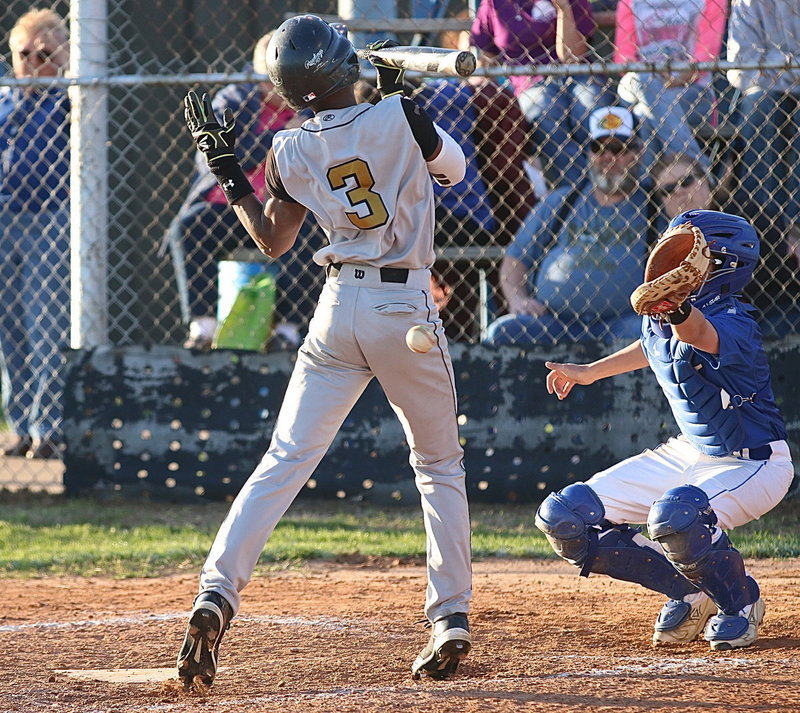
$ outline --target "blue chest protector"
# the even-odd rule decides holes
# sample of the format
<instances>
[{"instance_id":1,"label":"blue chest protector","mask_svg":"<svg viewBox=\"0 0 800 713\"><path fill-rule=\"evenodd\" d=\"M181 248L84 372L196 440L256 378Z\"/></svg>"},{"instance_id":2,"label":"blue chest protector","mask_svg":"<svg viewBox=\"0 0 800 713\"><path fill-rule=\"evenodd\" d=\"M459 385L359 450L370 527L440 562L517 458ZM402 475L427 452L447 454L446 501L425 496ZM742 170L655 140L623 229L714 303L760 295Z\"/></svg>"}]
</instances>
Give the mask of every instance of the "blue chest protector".
<instances>
[{"instance_id":1,"label":"blue chest protector","mask_svg":"<svg viewBox=\"0 0 800 713\"><path fill-rule=\"evenodd\" d=\"M702 453L713 456L725 456L736 450L760 446L772 441L786 438L785 428L774 401L766 358L756 324L746 311L747 307L730 297L703 312L716 328L720 338L720 356L707 355L673 337L671 328L651 318L643 321L642 346L658 382L667 398L674 417L683 435Z\"/></svg>"}]
</instances>

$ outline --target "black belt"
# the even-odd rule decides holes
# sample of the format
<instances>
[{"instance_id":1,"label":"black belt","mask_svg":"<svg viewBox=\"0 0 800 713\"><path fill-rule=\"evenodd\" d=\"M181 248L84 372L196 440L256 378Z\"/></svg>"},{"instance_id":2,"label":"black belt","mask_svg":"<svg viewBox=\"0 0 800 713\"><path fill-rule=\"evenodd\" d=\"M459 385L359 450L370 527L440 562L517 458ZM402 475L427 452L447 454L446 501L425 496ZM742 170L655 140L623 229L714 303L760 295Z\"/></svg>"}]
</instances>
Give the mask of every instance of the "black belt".
<instances>
[{"instance_id":1,"label":"black belt","mask_svg":"<svg viewBox=\"0 0 800 713\"><path fill-rule=\"evenodd\" d=\"M744 449L731 452L735 456L753 460L769 460L773 452L771 445L767 444L756 448ZM743 455L746 451L747 455Z\"/></svg>"},{"instance_id":2,"label":"black belt","mask_svg":"<svg viewBox=\"0 0 800 713\"><path fill-rule=\"evenodd\" d=\"M381 282L405 284L408 280L409 270L401 268L381 267L380 272ZM326 275L333 277L338 276L341 270L342 263L329 263L326 269Z\"/></svg>"}]
</instances>

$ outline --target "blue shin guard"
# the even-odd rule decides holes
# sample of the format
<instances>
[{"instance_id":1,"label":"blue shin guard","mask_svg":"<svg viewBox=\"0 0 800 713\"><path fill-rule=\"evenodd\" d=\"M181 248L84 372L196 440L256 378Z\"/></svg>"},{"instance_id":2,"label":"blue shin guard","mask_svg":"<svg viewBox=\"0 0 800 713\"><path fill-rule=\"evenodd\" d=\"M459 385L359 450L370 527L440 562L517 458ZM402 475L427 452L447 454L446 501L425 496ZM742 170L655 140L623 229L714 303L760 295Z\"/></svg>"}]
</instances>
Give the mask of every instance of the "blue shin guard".
<instances>
[{"instance_id":1,"label":"blue shin guard","mask_svg":"<svg viewBox=\"0 0 800 713\"><path fill-rule=\"evenodd\" d=\"M604 519L604 507L595 492L583 483L576 483L546 497L536 514L536 525L546 536L556 553L572 564L581 568L580 575L587 576L593 572L636 583L664 594L671 599L679 599L698 590L670 563L660 550L648 545L648 541L637 530L624 525L613 526Z\"/></svg>"},{"instance_id":2,"label":"blue shin guard","mask_svg":"<svg viewBox=\"0 0 800 713\"><path fill-rule=\"evenodd\" d=\"M684 485L668 490L651 508L648 519L648 527L651 538L661 545L668 558L685 577L708 595L725 614L736 615L746 606L757 601L760 595L757 583L747 575L741 555L732 545L726 534L722 532L716 541L712 542L716 517L703 490L691 485Z\"/></svg>"}]
</instances>

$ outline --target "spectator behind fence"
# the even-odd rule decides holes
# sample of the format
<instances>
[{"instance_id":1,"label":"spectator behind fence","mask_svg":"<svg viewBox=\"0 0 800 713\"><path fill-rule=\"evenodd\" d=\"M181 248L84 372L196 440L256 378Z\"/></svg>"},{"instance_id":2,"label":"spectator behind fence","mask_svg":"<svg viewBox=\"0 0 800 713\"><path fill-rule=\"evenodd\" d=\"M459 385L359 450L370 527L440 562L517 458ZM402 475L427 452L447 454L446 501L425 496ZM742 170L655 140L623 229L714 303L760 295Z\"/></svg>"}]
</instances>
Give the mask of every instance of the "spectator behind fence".
<instances>
[{"instance_id":1,"label":"spectator behind fence","mask_svg":"<svg viewBox=\"0 0 800 713\"><path fill-rule=\"evenodd\" d=\"M3 455L48 458L58 456L62 416L61 350L69 345L70 267L69 246L69 135L70 105L65 87L0 87L0 232L0 291L4 405L6 417L16 438ZM15 78L57 77L63 74L69 62L68 32L62 17L49 10L31 10L20 17L8 37Z\"/></svg>"},{"instance_id":2,"label":"spectator behind fence","mask_svg":"<svg viewBox=\"0 0 800 713\"><path fill-rule=\"evenodd\" d=\"M743 93L739 107L741 130L735 173L743 188L755 202L772 200L782 208L791 226L800 219L800 69L784 70L731 69L727 75L730 83ZM733 0L726 47L728 60L735 63L776 62L800 63L800 6L796 0Z\"/></svg>"},{"instance_id":3,"label":"spectator behind fence","mask_svg":"<svg viewBox=\"0 0 800 713\"><path fill-rule=\"evenodd\" d=\"M615 62L700 62L718 59L725 31L727 0L620 0L617 6L616 45ZM686 70L669 72L629 72L622 76L618 89L620 96L643 121L654 143L652 150L656 153L663 150L676 154L685 153L695 157L706 166L711 165L694 136L693 128L715 120L716 101L710 73Z\"/></svg>"},{"instance_id":4,"label":"spectator behind fence","mask_svg":"<svg viewBox=\"0 0 800 713\"><path fill-rule=\"evenodd\" d=\"M640 282L654 215L648 195L640 180L640 144L635 135L633 116L626 108L610 107L596 110L589 119L591 142L589 161L590 179L575 188L564 188L550 194L528 217L507 249L500 271L501 288L509 305L509 314L493 322L488 329L487 342L490 346L549 344L560 342L634 337L639 333L641 320L631 309L629 295Z\"/></svg>"},{"instance_id":5,"label":"spectator behind fence","mask_svg":"<svg viewBox=\"0 0 800 713\"><path fill-rule=\"evenodd\" d=\"M589 40L594 32L595 26L588 0L482 0L472 27L472 41L486 59L516 65L565 63L573 64L592 60ZM612 103L613 95L605 89L605 78L595 75L571 76L512 76L510 81L523 112L534 128L534 139L545 176L552 187L575 186L584 179L586 170L585 147L588 140L585 127L588 115L594 108Z\"/></svg>"},{"instance_id":6,"label":"spectator behind fence","mask_svg":"<svg viewBox=\"0 0 800 713\"><path fill-rule=\"evenodd\" d=\"M688 209L701 209L718 210L745 218L751 222L759 235L761 244L761 258L753 278L744 291L745 300L755 305L760 313L759 319L764 337L781 337L787 334L800 332L800 311L795 303L800 290L800 273L798 261L800 255L797 226L789 226L774 201L756 203L742 189L730 195L712 191L712 181L704 169L689 157L667 154L658 162L653 172L655 194L662 207L665 218L663 224Z\"/></svg>"},{"instance_id":7,"label":"spectator behind fence","mask_svg":"<svg viewBox=\"0 0 800 713\"><path fill-rule=\"evenodd\" d=\"M512 96L491 80L477 77L469 82L456 82L443 79L424 82L415 98L434 121L458 141L467 159L466 179L454 186L444 187L434 184L436 200L436 245L441 254L443 248L458 253L458 249L471 246L498 247L508 244L535 201L535 195L524 164L528 152L529 126ZM480 329L480 269L484 269L493 311L501 315L506 309L499 289L496 263L490 259L464 259L449 255L437 258L432 271L432 291L448 338L454 341L478 341Z\"/></svg>"},{"instance_id":8,"label":"spectator behind fence","mask_svg":"<svg viewBox=\"0 0 800 713\"><path fill-rule=\"evenodd\" d=\"M228 204L200 151L195 157L195 169L187 197L170 225L162 250L169 246L175 268L184 321L189 322L189 336L185 344L187 348L210 348L216 329L218 261L251 244L249 237ZM237 128L237 144L244 169L259 197L263 199L265 190L264 167L273 137L278 130L300 126L301 120L276 92L269 80L253 84L229 84L217 93L213 101L215 112L221 116L228 107L234 112ZM297 325L314 310L310 295L315 286L307 271L314 249L322 246L321 236L314 246L308 244L318 232L308 219L304 224L295 249L298 253L284 263L285 267L279 276L276 303L277 317L289 321L278 329L298 346ZM252 71L265 75L266 49L272 33L268 33L259 39L254 49Z\"/></svg>"}]
</instances>

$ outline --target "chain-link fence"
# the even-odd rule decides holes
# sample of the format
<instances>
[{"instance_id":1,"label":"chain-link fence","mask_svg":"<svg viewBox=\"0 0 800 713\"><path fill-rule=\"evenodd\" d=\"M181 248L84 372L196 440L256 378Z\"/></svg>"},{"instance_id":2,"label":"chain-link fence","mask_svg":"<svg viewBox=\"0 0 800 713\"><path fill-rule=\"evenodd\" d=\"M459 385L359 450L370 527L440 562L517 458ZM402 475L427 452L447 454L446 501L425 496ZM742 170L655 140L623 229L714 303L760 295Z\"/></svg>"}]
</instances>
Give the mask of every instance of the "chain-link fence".
<instances>
[{"instance_id":1,"label":"chain-link fence","mask_svg":"<svg viewBox=\"0 0 800 713\"><path fill-rule=\"evenodd\" d=\"M483 61L477 77L466 81L409 75L409 92L461 145L468 160L467 178L459 186L436 190L437 220L433 291L450 339L457 342L519 345L627 338L639 331L627 298L640 279L649 244L673 216L688 208L720 208L755 220L762 237L762 265L747 295L759 309L768 337L798 331L798 205L800 166L800 7L793 1L658 0L485 2L476 7L457 2L374 3L290 2L286 3L143 0L95 4L105 11L104 39L94 17L85 45L102 45L106 65L80 85L94 89L97 102L80 105L83 115L106 111L103 178L92 201L81 187L82 212L103 206L103 255L83 251L78 262L101 265L104 284L100 310L110 344L206 344L252 270L266 270L274 278L258 299L274 301L262 341L266 350L293 348L303 336L324 277L311 255L325 240L312 218L306 220L295 248L277 262L263 262L194 152L183 122L182 98L190 87L210 94L218 107L234 107L244 168L262 196L264 157L273 132L298 120L268 89L256 47L260 38L289 15L308 11L349 23L355 44L391 35L402 43L473 47ZM68 149L66 81L45 86L40 80L14 79L15 55L3 41L6 76L0 78L0 157L4 321L0 334L6 366L7 449L17 456L59 438L58 349L68 343L71 296L73 346L81 346L75 311L90 291L73 264L83 236L72 236L73 268L70 287L69 211L77 197L76 178L99 168L80 151ZM30 4L11 0L0 11L0 34L5 38ZM47 6L70 21L74 56L80 32L78 4L60 1ZM19 62L51 63L54 46L17 46ZM26 482L32 462L12 457L3 461L10 482ZM369 66L365 68L360 97L374 100Z\"/></svg>"}]
</instances>

